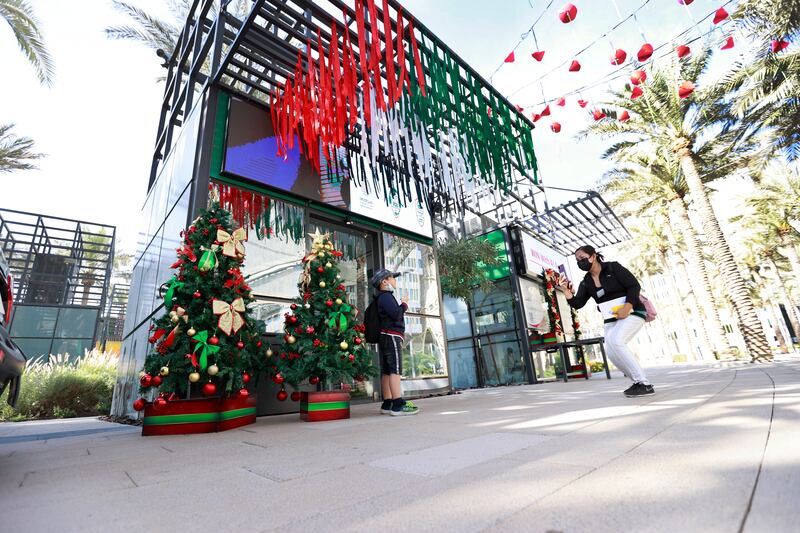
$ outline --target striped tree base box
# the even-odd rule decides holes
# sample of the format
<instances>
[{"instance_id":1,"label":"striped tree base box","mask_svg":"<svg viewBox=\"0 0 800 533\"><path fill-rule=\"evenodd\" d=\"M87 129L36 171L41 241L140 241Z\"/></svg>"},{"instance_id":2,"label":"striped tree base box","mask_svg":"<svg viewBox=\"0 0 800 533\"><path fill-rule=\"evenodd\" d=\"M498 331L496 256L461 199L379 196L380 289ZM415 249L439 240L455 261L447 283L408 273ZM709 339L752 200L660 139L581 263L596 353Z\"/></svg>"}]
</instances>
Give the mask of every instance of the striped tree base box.
<instances>
[{"instance_id":1,"label":"striped tree base box","mask_svg":"<svg viewBox=\"0 0 800 533\"><path fill-rule=\"evenodd\" d=\"M246 398L202 398L186 400L177 400L169 401L165 407L157 411L153 407L152 403L148 403L145 408L142 431L142 436L190 434L208 433L228 430L250 424L255 422L256 408L256 400L253 395Z\"/></svg>"},{"instance_id":2,"label":"striped tree base box","mask_svg":"<svg viewBox=\"0 0 800 533\"><path fill-rule=\"evenodd\" d=\"M330 391L326 392L301 392L300 409L300 419L310 422L344 419L350 418L350 395L348 392L336 391Z\"/></svg>"},{"instance_id":3,"label":"striped tree base box","mask_svg":"<svg viewBox=\"0 0 800 533\"><path fill-rule=\"evenodd\" d=\"M578 379L582 378L584 379L588 379L588 375L586 367L583 365L577 365L573 366L570 366L567 376L568 376L568 379Z\"/></svg>"},{"instance_id":4,"label":"striped tree base box","mask_svg":"<svg viewBox=\"0 0 800 533\"><path fill-rule=\"evenodd\" d=\"M557 338L555 334L556 333L548 333L543 335L542 340L543 340L543 344L553 344L557 342Z\"/></svg>"}]
</instances>

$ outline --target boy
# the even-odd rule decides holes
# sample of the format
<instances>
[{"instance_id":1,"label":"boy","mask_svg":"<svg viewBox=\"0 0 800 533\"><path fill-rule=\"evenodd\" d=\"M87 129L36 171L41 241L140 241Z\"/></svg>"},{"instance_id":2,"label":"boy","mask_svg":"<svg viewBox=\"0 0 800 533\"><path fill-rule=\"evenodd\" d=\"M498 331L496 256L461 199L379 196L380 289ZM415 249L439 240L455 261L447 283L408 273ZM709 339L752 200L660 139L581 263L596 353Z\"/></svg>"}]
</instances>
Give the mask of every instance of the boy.
<instances>
[{"instance_id":1,"label":"boy","mask_svg":"<svg viewBox=\"0 0 800 533\"><path fill-rule=\"evenodd\" d=\"M412 402L406 402L402 397L401 379L402 371L402 351L405 329L404 314L408 308L408 303L404 297L399 304L393 293L397 287L396 277L401 276L400 272L392 272L386 269L379 269L371 279L372 286L378 291L376 297L381 326L378 348L381 368L381 385L383 400L380 413L395 416L404 416L417 414L419 410Z\"/></svg>"}]
</instances>

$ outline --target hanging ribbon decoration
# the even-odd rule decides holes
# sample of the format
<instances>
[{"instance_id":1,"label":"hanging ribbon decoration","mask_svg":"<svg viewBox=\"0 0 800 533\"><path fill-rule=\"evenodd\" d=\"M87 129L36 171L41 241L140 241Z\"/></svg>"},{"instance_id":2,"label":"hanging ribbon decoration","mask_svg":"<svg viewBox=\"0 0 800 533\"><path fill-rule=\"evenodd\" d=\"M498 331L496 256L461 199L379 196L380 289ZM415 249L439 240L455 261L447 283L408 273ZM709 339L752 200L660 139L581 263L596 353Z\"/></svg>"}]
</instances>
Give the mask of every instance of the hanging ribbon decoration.
<instances>
[{"instance_id":1,"label":"hanging ribbon decoration","mask_svg":"<svg viewBox=\"0 0 800 533\"><path fill-rule=\"evenodd\" d=\"M344 331L347 327L347 314L351 313L352 309L350 305L343 303L339 308L339 310L332 313L328 321L328 326L332 328L337 328L341 331Z\"/></svg>"},{"instance_id":2,"label":"hanging ribbon decoration","mask_svg":"<svg viewBox=\"0 0 800 533\"><path fill-rule=\"evenodd\" d=\"M167 281L167 287L166 291L164 295L164 307L168 310L172 308L174 296L176 291L185 287L185 283L178 280L174 275L168 283Z\"/></svg>"},{"instance_id":3,"label":"hanging ribbon decoration","mask_svg":"<svg viewBox=\"0 0 800 533\"><path fill-rule=\"evenodd\" d=\"M220 347L216 345L212 345L208 343L209 336L208 331L204 330L195 334L191 339L197 342L197 343L192 353L191 360L194 367L198 367L204 372L208 366L208 356L216 353L220 351ZM199 361L196 356L199 349L200 353Z\"/></svg>"},{"instance_id":4,"label":"hanging ribbon decoration","mask_svg":"<svg viewBox=\"0 0 800 533\"><path fill-rule=\"evenodd\" d=\"M201 247L203 253L198 264L198 270L202 272L207 272L217 267L218 261L216 256L216 252L220 248L216 245L212 245L210 249L205 247Z\"/></svg>"},{"instance_id":5,"label":"hanging ribbon decoration","mask_svg":"<svg viewBox=\"0 0 800 533\"><path fill-rule=\"evenodd\" d=\"M231 234L222 229L218 229L216 239L222 246L222 254L228 257L239 259L243 258L245 254L245 249L242 242L247 241L247 236L245 230L242 228L238 228Z\"/></svg>"},{"instance_id":6,"label":"hanging ribbon decoration","mask_svg":"<svg viewBox=\"0 0 800 533\"><path fill-rule=\"evenodd\" d=\"M241 297L236 299L230 304L221 300L213 300L212 307L214 315L220 315L218 321L218 328L229 336L238 332L245 323L242 314L247 310L244 301Z\"/></svg>"}]
</instances>

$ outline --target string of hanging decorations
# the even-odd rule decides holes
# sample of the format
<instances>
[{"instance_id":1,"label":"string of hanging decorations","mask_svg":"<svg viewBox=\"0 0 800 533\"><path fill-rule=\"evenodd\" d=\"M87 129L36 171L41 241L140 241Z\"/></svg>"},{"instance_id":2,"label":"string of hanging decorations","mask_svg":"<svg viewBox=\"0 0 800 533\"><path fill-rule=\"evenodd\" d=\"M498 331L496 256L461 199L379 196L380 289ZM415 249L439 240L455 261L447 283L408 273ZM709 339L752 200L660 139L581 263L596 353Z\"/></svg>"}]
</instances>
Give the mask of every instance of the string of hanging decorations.
<instances>
[{"instance_id":1,"label":"string of hanging decorations","mask_svg":"<svg viewBox=\"0 0 800 533\"><path fill-rule=\"evenodd\" d=\"M388 0L378 10L375 0L355 0L355 21L343 12L345 27L355 23L357 37L352 43L348 30L339 38L336 24L332 22L330 45L326 51L318 32L316 43L307 40L305 58L299 52L293 75L286 79L282 90L273 92L270 99L271 117L278 137L279 155L285 155L297 145L318 173L324 166L346 166L355 184L389 203L426 205L430 211L436 206L463 209L464 198L482 182L502 191L511 187L512 169L535 178L536 162L532 141L532 125L461 65L448 51L421 32L418 40L413 19L398 7L394 22L390 18Z\"/></svg>"}]
</instances>

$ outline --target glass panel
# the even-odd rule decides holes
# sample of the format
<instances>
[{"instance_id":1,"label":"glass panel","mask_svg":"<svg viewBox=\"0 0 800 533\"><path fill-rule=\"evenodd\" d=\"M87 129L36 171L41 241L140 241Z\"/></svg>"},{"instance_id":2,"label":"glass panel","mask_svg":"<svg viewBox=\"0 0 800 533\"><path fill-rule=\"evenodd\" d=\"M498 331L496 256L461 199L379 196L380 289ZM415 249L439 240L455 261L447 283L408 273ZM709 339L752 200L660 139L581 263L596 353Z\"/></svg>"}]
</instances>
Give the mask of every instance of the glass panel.
<instances>
[{"instance_id":1,"label":"glass panel","mask_svg":"<svg viewBox=\"0 0 800 533\"><path fill-rule=\"evenodd\" d=\"M472 333L470 325L469 312L467 305L463 300L448 297L444 297L443 301L445 310L444 314L447 337L450 339L465 337L472 337Z\"/></svg>"},{"instance_id":2,"label":"glass panel","mask_svg":"<svg viewBox=\"0 0 800 533\"><path fill-rule=\"evenodd\" d=\"M29 364L35 360L40 359L48 359L50 354L50 350L52 339L15 338L14 341L25 355Z\"/></svg>"},{"instance_id":3,"label":"glass panel","mask_svg":"<svg viewBox=\"0 0 800 533\"><path fill-rule=\"evenodd\" d=\"M289 304L281 302L272 302L259 300L248 305L252 318L264 321L266 333L273 333L283 335L284 319L284 314L290 311Z\"/></svg>"},{"instance_id":4,"label":"glass panel","mask_svg":"<svg viewBox=\"0 0 800 533\"><path fill-rule=\"evenodd\" d=\"M372 272L373 258L371 242L368 234L354 231L348 231L322 223L312 223L310 233L318 230L322 233L328 233L336 249L342 251L343 255L340 259L339 264L341 279L346 288L347 300L361 311L365 310L370 300L372 292L369 283L369 278ZM308 243L309 249L311 241L309 237Z\"/></svg>"},{"instance_id":5,"label":"glass panel","mask_svg":"<svg viewBox=\"0 0 800 533\"><path fill-rule=\"evenodd\" d=\"M198 127L202 106L198 105L192 110L181 131L180 136L171 152L170 156L173 160L172 169L167 205L167 210L171 209L176 200L192 179L194 168L195 156L197 152L197 143Z\"/></svg>"},{"instance_id":6,"label":"glass panel","mask_svg":"<svg viewBox=\"0 0 800 533\"><path fill-rule=\"evenodd\" d=\"M496 282L490 292L485 294L480 290L475 291L475 307L473 311L473 319L477 334L487 333L516 328L515 309L511 289L510 282L508 280Z\"/></svg>"},{"instance_id":7,"label":"glass panel","mask_svg":"<svg viewBox=\"0 0 800 533\"><path fill-rule=\"evenodd\" d=\"M447 370L442 323L441 319L415 316L406 316L406 340L403 352L403 376L407 378L434 377L447 377Z\"/></svg>"},{"instance_id":8,"label":"glass panel","mask_svg":"<svg viewBox=\"0 0 800 533\"><path fill-rule=\"evenodd\" d=\"M567 302L566 297L562 292L556 290L556 296L559 312L561 318L562 328L566 338L569 339L574 339L574 329L571 317L571 308Z\"/></svg>"},{"instance_id":9,"label":"glass panel","mask_svg":"<svg viewBox=\"0 0 800 533\"><path fill-rule=\"evenodd\" d=\"M557 379L558 374L562 372L562 368L559 354L557 350L547 351L532 351L532 358L537 380L542 381Z\"/></svg>"},{"instance_id":10,"label":"glass panel","mask_svg":"<svg viewBox=\"0 0 800 533\"><path fill-rule=\"evenodd\" d=\"M54 354L68 354L74 356L83 356L86 350L90 350L92 347L92 339L54 339L53 343L52 352Z\"/></svg>"},{"instance_id":11,"label":"glass panel","mask_svg":"<svg viewBox=\"0 0 800 533\"><path fill-rule=\"evenodd\" d=\"M248 235L249 239L245 245L246 249L245 263L242 269L254 294L271 297L294 298L298 296L298 280L302 270L301 260L306 254L306 244L303 238L296 242L287 234L280 236L270 234L258 239L255 231L250 231ZM291 214L296 224L303 225L302 210L270 199L275 205L271 219L270 227L275 227L274 220L278 213ZM301 229L301 235L306 230Z\"/></svg>"},{"instance_id":12,"label":"glass panel","mask_svg":"<svg viewBox=\"0 0 800 533\"><path fill-rule=\"evenodd\" d=\"M62 308L59 315L58 323L56 328L55 337L63 339L69 337L87 338L91 340L94 336L98 313L98 309Z\"/></svg>"},{"instance_id":13,"label":"glass panel","mask_svg":"<svg viewBox=\"0 0 800 533\"><path fill-rule=\"evenodd\" d=\"M541 283L532 281L521 277L519 280L523 303L526 324L529 329L534 330L539 333L545 333L551 331L545 298L544 290Z\"/></svg>"},{"instance_id":14,"label":"glass panel","mask_svg":"<svg viewBox=\"0 0 800 533\"><path fill-rule=\"evenodd\" d=\"M11 326L10 334L12 338L21 337L51 337L54 333L58 315L58 308L52 307L33 307L20 305L14 308L14 314ZM48 341L48 350L49 348L49 339Z\"/></svg>"},{"instance_id":15,"label":"glass panel","mask_svg":"<svg viewBox=\"0 0 800 533\"><path fill-rule=\"evenodd\" d=\"M383 233L386 268L395 271L402 272L402 276L397 279L398 297L409 297L409 312L423 314L440 315L437 270L432 247L414 242L391 234Z\"/></svg>"},{"instance_id":16,"label":"glass panel","mask_svg":"<svg viewBox=\"0 0 800 533\"><path fill-rule=\"evenodd\" d=\"M510 332L483 337L481 347L481 359L485 380L484 385L491 386L504 385L516 383L525 383L525 368L516 332Z\"/></svg>"},{"instance_id":17,"label":"glass panel","mask_svg":"<svg viewBox=\"0 0 800 533\"><path fill-rule=\"evenodd\" d=\"M479 387L472 339L466 340L449 342L448 347L451 376L453 387L461 389Z\"/></svg>"}]
</instances>

